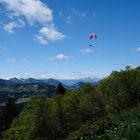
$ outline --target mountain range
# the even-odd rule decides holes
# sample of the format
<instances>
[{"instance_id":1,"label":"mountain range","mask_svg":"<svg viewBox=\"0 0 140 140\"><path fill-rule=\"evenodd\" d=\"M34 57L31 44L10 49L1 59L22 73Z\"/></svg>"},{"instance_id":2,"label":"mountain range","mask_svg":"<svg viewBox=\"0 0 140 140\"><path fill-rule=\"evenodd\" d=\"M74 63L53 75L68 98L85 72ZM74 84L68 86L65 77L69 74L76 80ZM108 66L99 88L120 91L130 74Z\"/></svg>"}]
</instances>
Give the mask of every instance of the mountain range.
<instances>
[{"instance_id":1,"label":"mountain range","mask_svg":"<svg viewBox=\"0 0 140 140\"><path fill-rule=\"evenodd\" d=\"M45 79L41 79L29 78L25 79L23 78L19 78L13 77L15 78L8 79L10 80L0 79L0 85L8 85L23 84L36 84L41 83L57 86L59 82L60 84L60 82L66 87L76 87L84 84L85 83L93 83L91 84L96 85L99 79L95 78L90 78L90 77L78 79L51 79L53 78Z\"/></svg>"}]
</instances>

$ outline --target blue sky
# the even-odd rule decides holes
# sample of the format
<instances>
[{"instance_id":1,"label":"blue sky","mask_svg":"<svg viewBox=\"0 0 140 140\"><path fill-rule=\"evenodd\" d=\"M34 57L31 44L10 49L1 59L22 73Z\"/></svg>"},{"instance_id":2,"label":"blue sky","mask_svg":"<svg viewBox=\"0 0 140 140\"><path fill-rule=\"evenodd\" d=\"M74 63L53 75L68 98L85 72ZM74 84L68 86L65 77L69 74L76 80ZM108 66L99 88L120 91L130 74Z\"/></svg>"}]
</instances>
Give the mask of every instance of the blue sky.
<instances>
[{"instance_id":1,"label":"blue sky","mask_svg":"<svg viewBox=\"0 0 140 140\"><path fill-rule=\"evenodd\" d=\"M0 0L0 78L21 77L25 78L29 77L42 78L56 78L61 79L68 78L97 77L101 78L109 74L113 70L117 70L124 69L126 65L139 66L140 64L140 1L138 0L42 0L44 1L36 0ZM89 34L94 33L97 35L97 39L93 40L89 40ZM92 42L93 46L89 46Z\"/></svg>"}]
</instances>

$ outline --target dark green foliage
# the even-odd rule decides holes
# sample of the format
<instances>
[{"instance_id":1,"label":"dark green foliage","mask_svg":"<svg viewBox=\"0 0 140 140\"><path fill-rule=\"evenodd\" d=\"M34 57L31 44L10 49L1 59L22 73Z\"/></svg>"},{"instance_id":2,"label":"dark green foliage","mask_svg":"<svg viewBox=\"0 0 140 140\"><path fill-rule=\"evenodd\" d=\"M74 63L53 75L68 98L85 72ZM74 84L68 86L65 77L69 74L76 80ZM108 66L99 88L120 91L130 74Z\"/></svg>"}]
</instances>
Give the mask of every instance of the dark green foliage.
<instances>
[{"instance_id":1,"label":"dark green foliage","mask_svg":"<svg viewBox=\"0 0 140 140\"><path fill-rule=\"evenodd\" d=\"M67 137L67 140L80 140L78 139L84 140L82 139L87 140L94 140L97 136L101 136L100 135L105 133L106 129L111 128L109 129L113 129L115 126L111 119L107 117L103 117L105 118L101 118L91 121L88 122L79 129L79 130L72 133Z\"/></svg>"},{"instance_id":2,"label":"dark green foliage","mask_svg":"<svg viewBox=\"0 0 140 140\"><path fill-rule=\"evenodd\" d=\"M60 83L59 83L56 89L56 95L65 95L63 94L67 91L66 90L62 84Z\"/></svg>"},{"instance_id":3,"label":"dark green foliage","mask_svg":"<svg viewBox=\"0 0 140 140\"><path fill-rule=\"evenodd\" d=\"M67 140L139 140L140 138L140 108L136 108L136 109L129 112L129 114L127 111L125 115L117 117L118 118L112 119L107 117L103 118L101 118L95 121L91 121L86 124L81 128L79 130L72 133L67 137Z\"/></svg>"},{"instance_id":4,"label":"dark green foliage","mask_svg":"<svg viewBox=\"0 0 140 140\"><path fill-rule=\"evenodd\" d=\"M121 110L125 108L132 107L140 101L140 69L138 66L138 68L130 70L127 70L129 69L119 72L115 71L108 77L101 81L97 88L103 95L106 101L106 110L110 112L116 112L121 113Z\"/></svg>"},{"instance_id":5,"label":"dark green foliage","mask_svg":"<svg viewBox=\"0 0 140 140\"><path fill-rule=\"evenodd\" d=\"M17 115L18 114L14 103L10 97L9 99L5 106L4 107L2 112L0 116L0 136L1 134L1 133L8 129L10 126L13 120Z\"/></svg>"}]
</instances>

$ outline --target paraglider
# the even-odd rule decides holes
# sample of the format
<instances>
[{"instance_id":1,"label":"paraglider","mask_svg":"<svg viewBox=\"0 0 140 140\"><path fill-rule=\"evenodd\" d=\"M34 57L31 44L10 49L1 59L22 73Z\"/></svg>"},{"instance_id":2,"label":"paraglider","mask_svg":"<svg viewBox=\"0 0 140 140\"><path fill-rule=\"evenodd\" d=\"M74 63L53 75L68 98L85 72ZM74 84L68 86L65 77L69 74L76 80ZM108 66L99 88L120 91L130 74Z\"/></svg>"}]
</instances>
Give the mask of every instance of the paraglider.
<instances>
[{"instance_id":1,"label":"paraglider","mask_svg":"<svg viewBox=\"0 0 140 140\"><path fill-rule=\"evenodd\" d=\"M97 35L95 34L90 34L89 36L90 40L93 39L97 38Z\"/></svg>"},{"instance_id":2,"label":"paraglider","mask_svg":"<svg viewBox=\"0 0 140 140\"><path fill-rule=\"evenodd\" d=\"M95 34L90 34L89 37L90 40L96 39L97 37L97 35ZM88 45L91 46L93 46L93 44Z\"/></svg>"}]
</instances>

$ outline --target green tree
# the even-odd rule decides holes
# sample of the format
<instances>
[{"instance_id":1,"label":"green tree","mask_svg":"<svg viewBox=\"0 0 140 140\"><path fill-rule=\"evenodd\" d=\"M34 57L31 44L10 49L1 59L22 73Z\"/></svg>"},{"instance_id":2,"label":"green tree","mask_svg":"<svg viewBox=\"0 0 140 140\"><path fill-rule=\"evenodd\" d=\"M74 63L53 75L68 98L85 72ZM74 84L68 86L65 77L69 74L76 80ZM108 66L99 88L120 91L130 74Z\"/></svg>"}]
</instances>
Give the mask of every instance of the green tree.
<instances>
[{"instance_id":1,"label":"green tree","mask_svg":"<svg viewBox=\"0 0 140 140\"><path fill-rule=\"evenodd\" d=\"M9 128L13 120L17 115L18 114L16 108L15 104L14 103L10 97L8 101L4 107L0 117L0 130L1 134L0 132L1 135L2 133L3 132Z\"/></svg>"},{"instance_id":2,"label":"green tree","mask_svg":"<svg viewBox=\"0 0 140 140\"><path fill-rule=\"evenodd\" d=\"M60 83L59 83L56 89L56 95L65 95L63 94L67 91L66 90L62 84Z\"/></svg>"}]
</instances>

